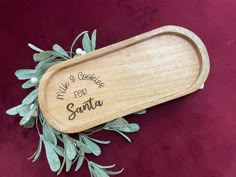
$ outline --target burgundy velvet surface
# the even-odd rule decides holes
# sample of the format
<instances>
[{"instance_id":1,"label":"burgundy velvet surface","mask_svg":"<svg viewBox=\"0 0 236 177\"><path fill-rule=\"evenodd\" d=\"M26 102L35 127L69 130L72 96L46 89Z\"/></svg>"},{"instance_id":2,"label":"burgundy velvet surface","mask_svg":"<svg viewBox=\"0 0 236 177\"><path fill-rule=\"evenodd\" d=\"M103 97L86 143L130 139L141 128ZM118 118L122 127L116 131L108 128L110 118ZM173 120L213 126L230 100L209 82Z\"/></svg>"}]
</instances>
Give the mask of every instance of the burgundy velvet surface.
<instances>
[{"instance_id":1,"label":"burgundy velvet surface","mask_svg":"<svg viewBox=\"0 0 236 177\"><path fill-rule=\"evenodd\" d=\"M26 159L36 150L38 143L38 136L35 130L25 129L18 125L20 117L12 117L5 114L6 109L19 104L29 91L20 89L22 82L18 81L14 75L15 70L23 68L33 68L35 64L32 58L33 51L27 47L28 41L43 49L48 49L56 42L68 50L75 36L84 30L92 31L95 27L98 31L97 38L98 48L103 47L162 26L171 24L185 27L196 33L204 42L208 49L211 65L210 75L205 85L205 89L184 97L149 109L147 114L139 116L128 116L130 122L140 123L141 131L130 135L132 143L127 142L119 136L112 132L102 132L95 135L98 139L112 139L111 145L102 145L102 156L88 158L103 165L117 163L117 169L124 167L124 172L119 176L141 177L236 177L236 101L235 97L236 83L235 77L236 71L236 17L235 13L236 5L235 0L171 0L82 0L65 1L53 0L48 1L44 0L37 1L33 0L0 0L0 17L1 21L0 38L1 57L0 62L0 111L1 115L0 132L1 141L0 150L0 177L49 177L56 176L49 168L44 152L40 157L38 161L34 163ZM62 172L61 177L90 176L85 164L78 173L72 171L68 173Z\"/></svg>"}]
</instances>

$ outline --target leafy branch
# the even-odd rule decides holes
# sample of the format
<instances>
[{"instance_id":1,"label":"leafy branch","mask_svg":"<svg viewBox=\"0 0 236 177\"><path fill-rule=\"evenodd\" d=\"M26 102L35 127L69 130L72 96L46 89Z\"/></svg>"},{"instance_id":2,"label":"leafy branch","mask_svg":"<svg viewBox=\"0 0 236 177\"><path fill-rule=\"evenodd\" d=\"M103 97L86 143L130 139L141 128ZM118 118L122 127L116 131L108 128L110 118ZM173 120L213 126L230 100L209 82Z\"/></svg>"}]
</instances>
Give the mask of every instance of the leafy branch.
<instances>
[{"instance_id":1,"label":"leafy branch","mask_svg":"<svg viewBox=\"0 0 236 177\"><path fill-rule=\"evenodd\" d=\"M82 133L78 133L76 138L72 137L71 135L60 132L55 129L48 124L41 111L38 104L38 88L40 80L45 72L53 65L72 58L77 57L92 51L96 49L96 30L94 30L90 39L87 30L78 35L72 43L69 53L60 46L61 45L55 44L52 46L52 50L47 50L45 51L31 44L27 45L36 52L33 56L34 61L38 63L34 69L20 69L15 72L16 77L20 80L27 80L22 86L23 89L32 88L34 89L23 99L21 104L14 107L6 111L7 114L12 115L18 115L22 117L19 123L22 126L26 128L36 128L39 136L39 144L37 149L33 155L29 158L34 162L38 159L42 151L43 146L44 146L48 163L51 170L59 175L65 167L67 172L71 169L72 165L76 163L75 171L78 171L84 162L87 162L88 168L92 177L109 177L109 175L115 175L119 174L124 170L116 171L109 171L116 165L104 166L100 165L87 159L86 154L92 154L96 156L101 155L101 149L98 144L109 144L110 141L99 140L91 137L91 135L99 131L104 130L117 132L124 137L127 141L131 142L130 138L125 133L135 132L139 130L139 125L134 123L128 123L123 117L109 122L102 126L86 131ZM83 50L77 47L76 52L73 52L74 47L79 38L83 37L82 42ZM137 114L143 114L147 111L143 110L136 113Z\"/></svg>"}]
</instances>

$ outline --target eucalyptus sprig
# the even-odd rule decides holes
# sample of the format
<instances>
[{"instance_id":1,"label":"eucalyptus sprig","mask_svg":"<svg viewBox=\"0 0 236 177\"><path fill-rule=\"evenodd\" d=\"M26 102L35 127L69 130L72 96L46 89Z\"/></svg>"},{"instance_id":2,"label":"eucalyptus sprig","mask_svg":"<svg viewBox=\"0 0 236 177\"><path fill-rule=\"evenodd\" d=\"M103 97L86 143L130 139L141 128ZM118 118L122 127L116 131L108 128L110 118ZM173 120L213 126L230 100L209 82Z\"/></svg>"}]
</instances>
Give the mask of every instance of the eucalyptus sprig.
<instances>
[{"instance_id":1,"label":"eucalyptus sprig","mask_svg":"<svg viewBox=\"0 0 236 177\"><path fill-rule=\"evenodd\" d=\"M68 173L73 164L76 164L74 170L78 171L84 162L87 162L88 168L92 177L109 177L109 175L115 175L119 174L123 171L123 167L120 171L109 171L116 165L104 166L100 165L87 159L86 154L92 154L96 156L101 155L101 149L98 144L109 144L110 141L99 140L91 137L92 134L102 130L114 131L120 134L127 140L131 142L130 138L125 133L135 132L139 130L139 125L135 123L129 123L123 118L119 118L97 128L80 133L78 133L76 137L60 132L49 125L41 112L38 102L38 86L43 75L47 70L49 68L55 64L71 59L95 50L96 46L96 30L94 30L90 38L87 31L83 32L76 37L71 46L69 52L63 49L60 45L56 44L52 45L52 50L43 50L31 44L27 45L36 52L33 56L34 61L38 63L34 69L20 69L15 72L16 77L20 80L27 80L22 86L23 89L32 88L34 89L23 99L21 104L14 107L6 111L7 114L12 115L18 115L22 117L19 123L22 126L26 128L36 128L39 136L39 144L37 149L33 155L29 158L34 162L38 159L44 146L48 163L51 170L59 175L62 171L64 167ZM74 53L73 50L76 43L81 36L82 38L82 49L78 47ZM146 109L141 111L134 113L136 114L142 114L146 113Z\"/></svg>"}]
</instances>

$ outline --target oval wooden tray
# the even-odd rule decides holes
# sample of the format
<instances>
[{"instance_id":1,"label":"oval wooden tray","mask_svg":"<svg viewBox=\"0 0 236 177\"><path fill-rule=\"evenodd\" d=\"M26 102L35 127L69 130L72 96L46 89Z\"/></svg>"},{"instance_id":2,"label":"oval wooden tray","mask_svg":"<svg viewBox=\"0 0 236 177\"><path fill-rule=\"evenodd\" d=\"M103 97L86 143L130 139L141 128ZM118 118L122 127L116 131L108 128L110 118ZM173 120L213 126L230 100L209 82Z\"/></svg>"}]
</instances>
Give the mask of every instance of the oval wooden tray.
<instances>
[{"instance_id":1,"label":"oval wooden tray","mask_svg":"<svg viewBox=\"0 0 236 177\"><path fill-rule=\"evenodd\" d=\"M39 91L39 103L43 114L51 126L60 131L68 133L79 132L93 127L109 121L159 104L188 94L197 90L204 84L209 72L209 60L206 48L202 42L195 34L188 30L181 27L173 26L165 26L109 46L68 61L63 62L52 67L47 71L40 82Z\"/></svg>"}]
</instances>

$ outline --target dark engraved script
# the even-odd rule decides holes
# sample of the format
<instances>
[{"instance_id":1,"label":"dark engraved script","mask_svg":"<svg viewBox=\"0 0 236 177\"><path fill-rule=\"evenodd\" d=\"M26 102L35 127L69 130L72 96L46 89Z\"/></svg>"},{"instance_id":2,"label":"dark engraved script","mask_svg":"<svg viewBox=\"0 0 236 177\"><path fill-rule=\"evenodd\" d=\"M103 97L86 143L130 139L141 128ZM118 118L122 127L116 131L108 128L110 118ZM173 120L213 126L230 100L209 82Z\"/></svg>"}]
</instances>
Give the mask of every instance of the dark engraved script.
<instances>
[{"instance_id":1,"label":"dark engraved script","mask_svg":"<svg viewBox=\"0 0 236 177\"><path fill-rule=\"evenodd\" d=\"M105 87L105 83L100 79L99 80L100 76L95 75L95 73L87 73L79 72L75 74L70 74L68 78L67 82L63 83L60 83L56 92L56 99L60 100L64 100L66 98L64 98L68 89L69 86L75 84L73 83L77 83L79 81L89 81L95 84L95 85L99 87L97 88L101 88ZM79 89L74 91L74 97L76 98L81 97L87 94L87 88L82 88L84 89Z\"/></svg>"},{"instance_id":2,"label":"dark engraved script","mask_svg":"<svg viewBox=\"0 0 236 177\"><path fill-rule=\"evenodd\" d=\"M61 85L59 85L58 91L56 93L56 99L64 100L64 96L66 93L69 86L69 82L63 83L65 84L61 83Z\"/></svg>"},{"instance_id":3,"label":"dark engraved script","mask_svg":"<svg viewBox=\"0 0 236 177\"><path fill-rule=\"evenodd\" d=\"M70 120L72 120L76 118L78 114L82 114L87 111L91 111L96 109L97 107L101 107L103 105L103 101L101 100L94 100L94 97L91 97L86 101L81 104L83 105L75 106L74 103L69 103L66 107L67 110L71 113L68 118Z\"/></svg>"}]
</instances>

